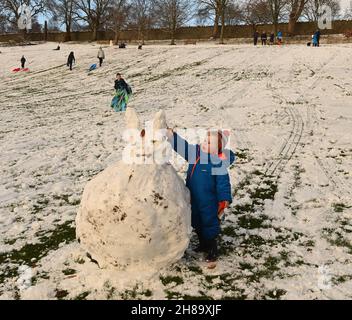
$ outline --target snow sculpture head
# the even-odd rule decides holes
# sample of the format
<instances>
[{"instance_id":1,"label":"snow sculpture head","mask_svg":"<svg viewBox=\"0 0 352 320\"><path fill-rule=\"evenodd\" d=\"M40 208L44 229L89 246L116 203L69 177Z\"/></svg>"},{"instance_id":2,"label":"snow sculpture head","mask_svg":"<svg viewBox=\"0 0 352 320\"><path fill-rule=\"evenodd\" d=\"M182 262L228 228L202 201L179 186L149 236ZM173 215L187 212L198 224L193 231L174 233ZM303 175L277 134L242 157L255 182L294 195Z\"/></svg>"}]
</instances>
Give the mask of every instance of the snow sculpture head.
<instances>
[{"instance_id":1,"label":"snow sculpture head","mask_svg":"<svg viewBox=\"0 0 352 320\"><path fill-rule=\"evenodd\" d=\"M127 145L123 153L123 162L131 164L148 164L155 163L162 164L167 159L168 153L170 150L168 143L166 141L166 127L167 129L166 119L164 111L157 112L152 122L147 122L145 128L141 129L139 119L134 109L129 107L128 107L125 114L126 124L126 130L124 134L124 138L127 143Z\"/></svg>"},{"instance_id":2,"label":"snow sculpture head","mask_svg":"<svg viewBox=\"0 0 352 320\"><path fill-rule=\"evenodd\" d=\"M76 219L76 233L81 245L102 268L111 267L121 270L132 271L137 274L144 270L158 270L180 259L188 246L191 228L191 215L189 191L172 166L168 164L159 164L153 160L147 164L143 163L120 161L100 173L87 184L84 190L79 210ZM128 108L126 114L126 129L134 130L134 134L128 136L131 142L127 152L136 158L148 158L155 159L156 147L162 145L159 129L166 128L165 113L158 111L151 126L157 131L140 130L138 117L133 109Z\"/></svg>"}]
</instances>

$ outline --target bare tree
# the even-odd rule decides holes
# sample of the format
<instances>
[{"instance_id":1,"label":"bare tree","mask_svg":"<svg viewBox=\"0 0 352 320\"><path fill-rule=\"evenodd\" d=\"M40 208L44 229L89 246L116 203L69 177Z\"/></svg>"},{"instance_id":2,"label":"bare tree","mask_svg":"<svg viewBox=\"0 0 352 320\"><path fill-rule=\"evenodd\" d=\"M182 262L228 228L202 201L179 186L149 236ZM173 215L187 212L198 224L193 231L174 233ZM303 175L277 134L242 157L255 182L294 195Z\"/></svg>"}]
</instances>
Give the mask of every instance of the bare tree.
<instances>
[{"instance_id":1,"label":"bare tree","mask_svg":"<svg viewBox=\"0 0 352 320\"><path fill-rule=\"evenodd\" d=\"M298 20L301 16L305 6L308 0L290 0L289 11L288 31L289 36L290 35L294 35L296 30L296 25Z\"/></svg>"},{"instance_id":2,"label":"bare tree","mask_svg":"<svg viewBox=\"0 0 352 320\"><path fill-rule=\"evenodd\" d=\"M270 10L266 1L264 0L246 0L242 5L242 19L245 24L250 25L252 26L253 30L253 32L256 28L257 24L270 23L271 21L271 17Z\"/></svg>"},{"instance_id":3,"label":"bare tree","mask_svg":"<svg viewBox=\"0 0 352 320\"><path fill-rule=\"evenodd\" d=\"M304 8L302 13L302 17L309 21L316 22L318 21L322 14L322 9L325 5L331 9L332 16L331 18L335 19L339 17L339 14L341 9L339 0L308 0L305 7Z\"/></svg>"},{"instance_id":4,"label":"bare tree","mask_svg":"<svg viewBox=\"0 0 352 320\"><path fill-rule=\"evenodd\" d=\"M233 1L229 3L229 5L226 12L226 17L225 19L226 25L234 25L238 24L242 22L242 13L241 6L237 3Z\"/></svg>"},{"instance_id":5,"label":"bare tree","mask_svg":"<svg viewBox=\"0 0 352 320\"><path fill-rule=\"evenodd\" d=\"M271 19L274 26L274 29L275 35L278 31L278 26L279 22L282 18L283 14L285 8L287 8L288 2L288 0L267 0L271 16Z\"/></svg>"},{"instance_id":6,"label":"bare tree","mask_svg":"<svg viewBox=\"0 0 352 320\"><path fill-rule=\"evenodd\" d=\"M74 13L77 8L76 7L76 1L78 0L51 0L48 4L48 8L51 13L53 17L53 20L57 21L59 25L64 25L65 29L65 41L71 41L71 35L72 27L74 20Z\"/></svg>"},{"instance_id":7,"label":"bare tree","mask_svg":"<svg viewBox=\"0 0 352 320\"><path fill-rule=\"evenodd\" d=\"M198 18L202 21L206 21L211 20L213 21L213 27L212 38L214 39L218 38L219 34L220 13L221 9L221 0L198 0L198 7L197 14Z\"/></svg>"},{"instance_id":8,"label":"bare tree","mask_svg":"<svg viewBox=\"0 0 352 320\"><path fill-rule=\"evenodd\" d=\"M113 0L77 0L75 14L75 18L86 23L91 31L92 33L92 41L97 40L97 31L106 23L108 15L108 10L111 6Z\"/></svg>"},{"instance_id":9,"label":"bare tree","mask_svg":"<svg viewBox=\"0 0 352 320\"><path fill-rule=\"evenodd\" d=\"M107 29L113 31L114 33L114 41L115 45L117 45L119 41L122 29L126 27L128 23L128 19L131 8L131 6L128 2L127 0L113 0L111 7L109 7L107 19L106 24L105 24Z\"/></svg>"},{"instance_id":10,"label":"bare tree","mask_svg":"<svg viewBox=\"0 0 352 320\"><path fill-rule=\"evenodd\" d=\"M192 3L188 0L153 0L153 7L154 13L156 17L156 25L167 30L171 37L171 45L175 45L175 41L176 33L177 29L183 26L191 19L192 15Z\"/></svg>"},{"instance_id":11,"label":"bare tree","mask_svg":"<svg viewBox=\"0 0 352 320\"><path fill-rule=\"evenodd\" d=\"M131 9L131 16L130 14L131 22L132 26L136 27L138 31L138 40L143 42L141 43L144 44L145 36L146 31L150 28L153 23L153 10L152 1L150 0L135 0L132 2Z\"/></svg>"},{"instance_id":12,"label":"bare tree","mask_svg":"<svg viewBox=\"0 0 352 320\"><path fill-rule=\"evenodd\" d=\"M0 0L0 6L7 23L9 23L10 27L15 30L18 30L18 22L20 18L20 10L21 5L25 5L30 8L31 14L31 18L35 20L35 17L39 14L45 12L45 4L46 4L44 0ZM25 29L24 32L25 34Z\"/></svg>"}]
</instances>

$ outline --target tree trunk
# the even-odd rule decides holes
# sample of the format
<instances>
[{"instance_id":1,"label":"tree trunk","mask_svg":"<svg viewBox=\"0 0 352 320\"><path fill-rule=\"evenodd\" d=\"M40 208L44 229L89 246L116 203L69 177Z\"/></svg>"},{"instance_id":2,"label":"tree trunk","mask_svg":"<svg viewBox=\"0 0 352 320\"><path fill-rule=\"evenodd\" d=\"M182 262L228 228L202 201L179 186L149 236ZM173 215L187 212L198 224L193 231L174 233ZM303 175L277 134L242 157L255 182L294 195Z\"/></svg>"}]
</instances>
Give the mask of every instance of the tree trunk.
<instances>
[{"instance_id":1,"label":"tree trunk","mask_svg":"<svg viewBox=\"0 0 352 320\"><path fill-rule=\"evenodd\" d=\"M71 27L70 25L66 25L66 30L64 40L66 42L71 41Z\"/></svg>"},{"instance_id":2,"label":"tree trunk","mask_svg":"<svg viewBox=\"0 0 352 320\"><path fill-rule=\"evenodd\" d=\"M295 0L292 6L291 13L290 11L289 17L288 30L288 34L292 36L295 34L297 21L300 17L304 8L305 4L306 4L306 0Z\"/></svg>"},{"instance_id":3,"label":"tree trunk","mask_svg":"<svg viewBox=\"0 0 352 320\"><path fill-rule=\"evenodd\" d=\"M96 41L97 39L97 27L98 26L94 25L92 35L92 41Z\"/></svg>"},{"instance_id":4,"label":"tree trunk","mask_svg":"<svg viewBox=\"0 0 352 320\"><path fill-rule=\"evenodd\" d=\"M47 20L45 20L44 27L44 41L47 42L48 38L48 31Z\"/></svg>"},{"instance_id":5,"label":"tree trunk","mask_svg":"<svg viewBox=\"0 0 352 320\"><path fill-rule=\"evenodd\" d=\"M225 10L226 9L222 8L221 13L221 31L220 40L220 44L224 44L224 40L225 24Z\"/></svg>"},{"instance_id":6,"label":"tree trunk","mask_svg":"<svg viewBox=\"0 0 352 320\"><path fill-rule=\"evenodd\" d=\"M212 38L215 39L219 38L218 37L219 27L219 12L217 9L215 12L215 18L214 22Z\"/></svg>"},{"instance_id":7,"label":"tree trunk","mask_svg":"<svg viewBox=\"0 0 352 320\"><path fill-rule=\"evenodd\" d=\"M116 27L115 29L115 33L114 44L117 45L118 45L120 36L120 31L119 27Z\"/></svg>"},{"instance_id":8,"label":"tree trunk","mask_svg":"<svg viewBox=\"0 0 352 320\"><path fill-rule=\"evenodd\" d=\"M278 21L274 21L274 34L277 35L278 29Z\"/></svg>"},{"instance_id":9,"label":"tree trunk","mask_svg":"<svg viewBox=\"0 0 352 320\"><path fill-rule=\"evenodd\" d=\"M175 35L176 31L174 28L171 33L171 45L176 45L175 40Z\"/></svg>"}]
</instances>

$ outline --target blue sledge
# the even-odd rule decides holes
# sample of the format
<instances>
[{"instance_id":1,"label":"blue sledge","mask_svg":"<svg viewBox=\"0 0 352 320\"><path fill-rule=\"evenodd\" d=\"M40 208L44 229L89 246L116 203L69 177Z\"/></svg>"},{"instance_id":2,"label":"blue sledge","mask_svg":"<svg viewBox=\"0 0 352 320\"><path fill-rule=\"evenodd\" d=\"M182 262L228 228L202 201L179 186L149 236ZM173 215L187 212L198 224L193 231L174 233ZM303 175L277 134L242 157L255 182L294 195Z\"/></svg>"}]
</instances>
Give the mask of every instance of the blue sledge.
<instances>
[{"instance_id":1,"label":"blue sledge","mask_svg":"<svg viewBox=\"0 0 352 320\"><path fill-rule=\"evenodd\" d=\"M97 66L96 64L92 64L89 69L89 72L94 70L98 67Z\"/></svg>"}]
</instances>

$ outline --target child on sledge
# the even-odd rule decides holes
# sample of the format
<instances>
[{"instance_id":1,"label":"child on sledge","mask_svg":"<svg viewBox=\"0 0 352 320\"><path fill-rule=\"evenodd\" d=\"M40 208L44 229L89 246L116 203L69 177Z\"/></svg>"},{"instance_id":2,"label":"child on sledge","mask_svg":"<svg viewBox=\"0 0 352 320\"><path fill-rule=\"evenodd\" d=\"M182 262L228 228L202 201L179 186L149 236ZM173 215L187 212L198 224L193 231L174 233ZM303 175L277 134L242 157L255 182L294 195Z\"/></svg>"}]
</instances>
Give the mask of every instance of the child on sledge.
<instances>
[{"instance_id":1,"label":"child on sledge","mask_svg":"<svg viewBox=\"0 0 352 320\"><path fill-rule=\"evenodd\" d=\"M205 253L208 268L214 268L218 257L217 238L220 232L220 220L224 210L228 207L232 200L230 179L227 168L235 161L235 154L230 150L225 148L228 141L228 133L221 131L209 131L206 138L202 144L198 145L192 145L175 133L172 129L168 129L167 136L174 150L184 158L189 164L186 181L186 185L189 189L191 194L192 222L192 227L194 228L199 240L199 246L196 251Z\"/></svg>"},{"instance_id":2,"label":"child on sledge","mask_svg":"<svg viewBox=\"0 0 352 320\"><path fill-rule=\"evenodd\" d=\"M126 110L130 95L132 94L132 90L130 86L125 81L120 73L117 73L114 87L116 91L115 97L113 99L111 105L112 108L117 112Z\"/></svg>"}]
</instances>

